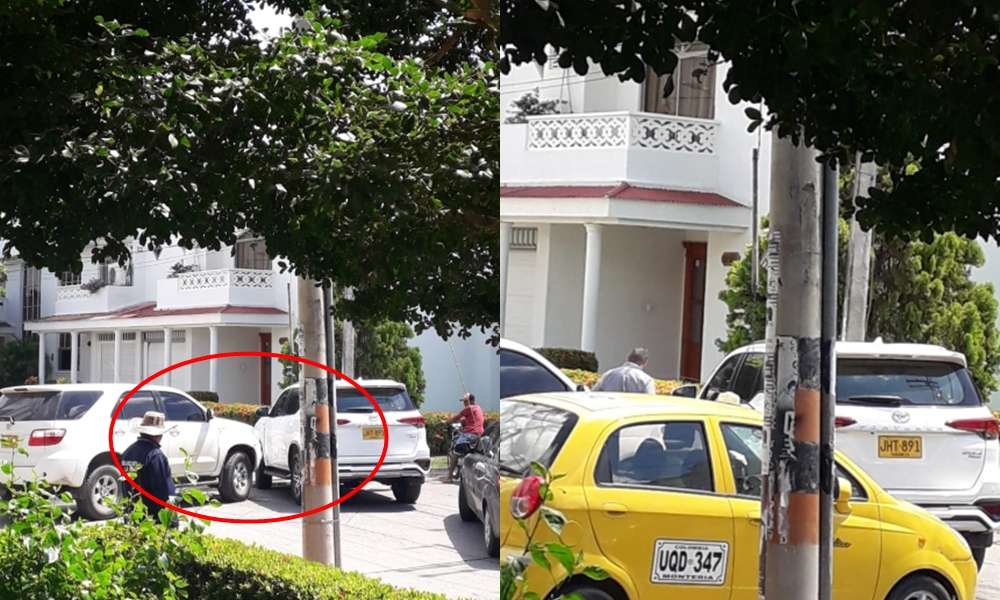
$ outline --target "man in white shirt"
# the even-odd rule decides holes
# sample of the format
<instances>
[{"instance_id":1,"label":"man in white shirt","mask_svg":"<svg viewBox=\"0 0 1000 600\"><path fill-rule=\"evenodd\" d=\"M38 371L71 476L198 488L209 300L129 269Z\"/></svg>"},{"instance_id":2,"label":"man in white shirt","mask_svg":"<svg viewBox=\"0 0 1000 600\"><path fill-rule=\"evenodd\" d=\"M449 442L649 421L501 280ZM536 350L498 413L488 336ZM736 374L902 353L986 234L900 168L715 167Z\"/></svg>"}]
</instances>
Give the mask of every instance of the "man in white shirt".
<instances>
[{"instance_id":1,"label":"man in white shirt","mask_svg":"<svg viewBox=\"0 0 1000 600\"><path fill-rule=\"evenodd\" d=\"M656 394L654 379L644 371L648 362L648 351L643 348L635 348L629 355L626 362L621 366L610 370L603 374L593 388L593 391L637 393Z\"/></svg>"}]
</instances>

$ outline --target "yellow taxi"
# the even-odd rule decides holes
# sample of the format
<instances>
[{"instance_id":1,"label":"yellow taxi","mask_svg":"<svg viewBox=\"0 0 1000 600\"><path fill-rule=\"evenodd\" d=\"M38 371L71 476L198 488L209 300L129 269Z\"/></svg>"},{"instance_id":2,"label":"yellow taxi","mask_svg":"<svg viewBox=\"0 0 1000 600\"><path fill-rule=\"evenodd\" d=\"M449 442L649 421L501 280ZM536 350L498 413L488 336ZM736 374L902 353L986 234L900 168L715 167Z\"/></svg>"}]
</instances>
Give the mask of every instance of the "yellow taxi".
<instances>
[{"instance_id":1,"label":"yellow taxi","mask_svg":"<svg viewBox=\"0 0 1000 600\"><path fill-rule=\"evenodd\" d=\"M602 567L610 577L600 582L580 575L557 587L563 573L550 574L533 565L526 572L529 590L544 599L575 592L586 600L649 600L671 598L690 600L757 600L761 473L763 450L762 419L750 408L690 399L619 394L567 393L516 397L502 401L500 443L502 560L523 554L527 535L511 516L512 494L535 460L555 474L549 506L564 513L569 522L563 529L562 541L583 553L583 564ZM977 570L967 543L957 533L924 510L891 497L846 457L837 455L838 490L834 552L834 597L838 600L974 600ZM534 542L555 542L555 534L544 526L533 529L534 513L526 530L535 532ZM514 506L524 506L520 496Z\"/></svg>"}]
</instances>

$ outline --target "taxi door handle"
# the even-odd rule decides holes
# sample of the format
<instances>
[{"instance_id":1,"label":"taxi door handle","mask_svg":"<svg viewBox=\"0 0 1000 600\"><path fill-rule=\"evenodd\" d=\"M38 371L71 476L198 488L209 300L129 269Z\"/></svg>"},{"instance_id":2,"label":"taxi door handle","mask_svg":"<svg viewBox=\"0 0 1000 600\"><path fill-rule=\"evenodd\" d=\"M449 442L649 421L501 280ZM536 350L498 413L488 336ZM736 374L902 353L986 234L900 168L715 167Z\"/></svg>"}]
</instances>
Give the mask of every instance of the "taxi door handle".
<instances>
[{"instance_id":1,"label":"taxi door handle","mask_svg":"<svg viewBox=\"0 0 1000 600\"><path fill-rule=\"evenodd\" d=\"M628 512L628 507L622 504L616 503L606 503L601 507L607 515L613 517L620 517L626 515Z\"/></svg>"}]
</instances>

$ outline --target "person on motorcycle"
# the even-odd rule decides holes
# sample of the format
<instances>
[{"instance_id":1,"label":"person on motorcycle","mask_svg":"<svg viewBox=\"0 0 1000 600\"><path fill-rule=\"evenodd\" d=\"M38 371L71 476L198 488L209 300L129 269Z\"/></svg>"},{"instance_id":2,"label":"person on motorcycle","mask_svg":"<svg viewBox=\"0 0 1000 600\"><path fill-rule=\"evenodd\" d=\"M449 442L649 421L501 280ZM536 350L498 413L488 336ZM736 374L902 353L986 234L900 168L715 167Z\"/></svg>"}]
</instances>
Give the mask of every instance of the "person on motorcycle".
<instances>
[{"instance_id":1,"label":"person on motorcycle","mask_svg":"<svg viewBox=\"0 0 1000 600\"><path fill-rule=\"evenodd\" d=\"M450 419L449 423L461 422L461 434L453 439L452 448L449 454L449 479L454 480L456 476L456 471L458 460L458 454L455 450L456 446L464 441L472 445L484 432L484 424L485 416L481 407L477 405L475 395L467 393L461 398L464 408L456 415Z\"/></svg>"}]
</instances>

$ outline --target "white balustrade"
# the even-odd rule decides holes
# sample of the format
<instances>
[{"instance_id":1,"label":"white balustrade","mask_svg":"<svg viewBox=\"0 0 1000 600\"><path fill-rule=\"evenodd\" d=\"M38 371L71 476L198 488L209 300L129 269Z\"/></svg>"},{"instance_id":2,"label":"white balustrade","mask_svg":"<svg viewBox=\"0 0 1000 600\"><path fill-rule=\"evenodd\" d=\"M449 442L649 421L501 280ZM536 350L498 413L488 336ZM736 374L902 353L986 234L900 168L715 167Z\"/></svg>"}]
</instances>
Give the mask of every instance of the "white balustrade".
<instances>
[{"instance_id":1,"label":"white balustrade","mask_svg":"<svg viewBox=\"0 0 1000 600\"><path fill-rule=\"evenodd\" d=\"M555 115L528 117L528 150L608 148L639 148L697 154L714 154L718 122L650 113L622 112L618 113Z\"/></svg>"},{"instance_id":2,"label":"white balustrade","mask_svg":"<svg viewBox=\"0 0 1000 600\"><path fill-rule=\"evenodd\" d=\"M183 291L228 288L270 289L273 285L273 271L267 270L227 269L185 273L178 276L178 290Z\"/></svg>"}]
</instances>

